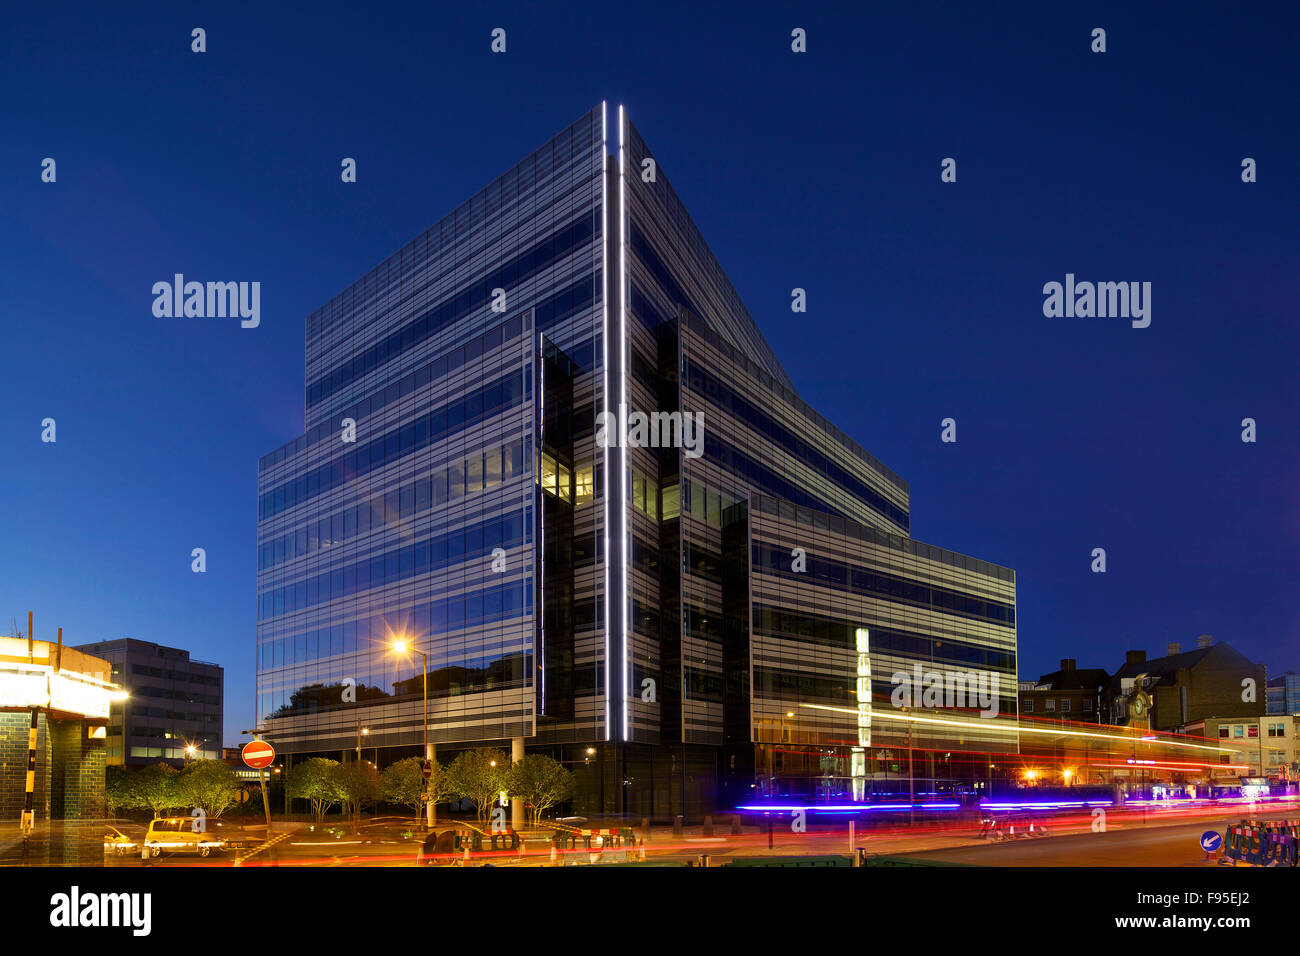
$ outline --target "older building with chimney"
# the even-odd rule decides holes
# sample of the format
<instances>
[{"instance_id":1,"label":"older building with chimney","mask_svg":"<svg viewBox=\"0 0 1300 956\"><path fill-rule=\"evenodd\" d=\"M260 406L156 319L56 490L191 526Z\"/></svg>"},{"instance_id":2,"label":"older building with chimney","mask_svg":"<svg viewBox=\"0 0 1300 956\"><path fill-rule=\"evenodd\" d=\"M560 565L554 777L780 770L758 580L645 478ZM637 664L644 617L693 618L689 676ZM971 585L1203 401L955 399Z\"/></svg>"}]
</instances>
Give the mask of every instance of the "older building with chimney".
<instances>
[{"instance_id":1,"label":"older building with chimney","mask_svg":"<svg viewBox=\"0 0 1300 956\"><path fill-rule=\"evenodd\" d=\"M1165 656L1148 660L1145 650L1128 650L1124 665L1112 676L1103 694L1106 722L1123 726L1142 727L1157 731L1175 731L1193 722L1207 718L1259 717L1264 715L1266 704L1266 672L1263 664L1253 662L1224 642L1215 643L1211 635L1200 635L1195 649L1183 651L1179 643L1168 643Z\"/></svg>"}]
</instances>

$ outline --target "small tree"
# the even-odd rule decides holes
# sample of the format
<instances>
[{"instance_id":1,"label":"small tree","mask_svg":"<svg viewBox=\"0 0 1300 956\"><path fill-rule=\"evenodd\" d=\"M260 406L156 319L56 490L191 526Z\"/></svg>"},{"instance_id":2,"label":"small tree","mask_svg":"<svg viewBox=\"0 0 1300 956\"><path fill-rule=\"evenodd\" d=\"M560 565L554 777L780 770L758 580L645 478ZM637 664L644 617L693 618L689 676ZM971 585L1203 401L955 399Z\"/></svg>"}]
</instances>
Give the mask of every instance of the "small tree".
<instances>
[{"instance_id":1,"label":"small tree","mask_svg":"<svg viewBox=\"0 0 1300 956\"><path fill-rule=\"evenodd\" d=\"M530 754L510 767L507 776L508 791L513 799L523 799L532 809L534 826L538 823L544 811L571 797L574 791L574 779L572 773L551 757L541 754Z\"/></svg>"},{"instance_id":2,"label":"small tree","mask_svg":"<svg viewBox=\"0 0 1300 956\"><path fill-rule=\"evenodd\" d=\"M353 815L359 815L361 809L379 799L381 791L380 774L371 764L364 762L351 762L338 765L333 769L334 778L347 812Z\"/></svg>"},{"instance_id":3,"label":"small tree","mask_svg":"<svg viewBox=\"0 0 1300 956\"><path fill-rule=\"evenodd\" d=\"M317 823L323 823L325 813L344 799L334 770L339 766L337 761L325 758L313 758L295 765L290 769L285 782L286 792L291 799L304 799L309 802L312 814Z\"/></svg>"},{"instance_id":4,"label":"small tree","mask_svg":"<svg viewBox=\"0 0 1300 956\"><path fill-rule=\"evenodd\" d=\"M182 805L177 792L177 782L180 775L176 769L165 763L160 762L145 766L133 772L128 787L135 795L136 805L150 809L155 819L160 817L164 811Z\"/></svg>"},{"instance_id":5,"label":"small tree","mask_svg":"<svg viewBox=\"0 0 1300 956\"><path fill-rule=\"evenodd\" d=\"M381 775L381 791L384 801L411 808L415 812L417 823L423 801L424 783L422 772L422 761L417 757L410 757L396 762L385 769Z\"/></svg>"},{"instance_id":6,"label":"small tree","mask_svg":"<svg viewBox=\"0 0 1300 956\"><path fill-rule=\"evenodd\" d=\"M106 770L105 801L107 807L115 818L118 811L135 809L140 806L134 775L121 766L108 766Z\"/></svg>"},{"instance_id":7,"label":"small tree","mask_svg":"<svg viewBox=\"0 0 1300 956\"><path fill-rule=\"evenodd\" d=\"M500 792L506 789L506 773L509 768L509 758L499 749L482 748L463 753L456 758L447 769L451 794L468 799L475 805L478 819L484 822Z\"/></svg>"},{"instance_id":8,"label":"small tree","mask_svg":"<svg viewBox=\"0 0 1300 956\"><path fill-rule=\"evenodd\" d=\"M194 761L182 771L176 783L176 790L179 802L192 808L201 808L208 818L216 819L239 800L241 786L232 768L225 761L205 759Z\"/></svg>"},{"instance_id":9,"label":"small tree","mask_svg":"<svg viewBox=\"0 0 1300 956\"><path fill-rule=\"evenodd\" d=\"M453 786L453 782L448 769L434 760L431 763L431 775L427 783L427 799L435 808L440 803L447 802L458 796ZM431 822L436 823L436 808Z\"/></svg>"}]
</instances>

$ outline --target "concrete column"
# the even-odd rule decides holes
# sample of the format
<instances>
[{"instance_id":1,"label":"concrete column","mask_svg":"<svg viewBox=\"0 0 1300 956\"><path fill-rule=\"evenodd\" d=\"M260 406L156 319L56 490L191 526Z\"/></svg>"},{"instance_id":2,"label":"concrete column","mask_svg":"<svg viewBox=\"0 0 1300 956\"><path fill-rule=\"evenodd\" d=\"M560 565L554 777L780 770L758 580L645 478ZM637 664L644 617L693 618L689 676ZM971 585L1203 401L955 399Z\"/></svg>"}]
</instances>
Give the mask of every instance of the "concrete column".
<instances>
[{"instance_id":1,"label":"concrete column","mask_svg":"<svg viewBox=\"0 0 1300 956\"><path fill-rule=\"evenodd\" d=\"M523 800L512 795L511 804L511 826L517 832L523 829L525 825L525 809ZM512 764L517 763L523 759L525 753L524 742L524 737L520 736L512 738Z\"/></svg>"},{"instance_id":2,"label":"concrete column","mask_svg":"<svg viewBox=\"0 0 1300 956\"><path fill-rule=\"evenodd\" d=\"M426 822L428 827L431 828L436 824L436 807L432 800L426 802ZM431 742L426 744L425 753L425 760L432 762L436 762L436 745Z\"/></svg>"}]
</instances>

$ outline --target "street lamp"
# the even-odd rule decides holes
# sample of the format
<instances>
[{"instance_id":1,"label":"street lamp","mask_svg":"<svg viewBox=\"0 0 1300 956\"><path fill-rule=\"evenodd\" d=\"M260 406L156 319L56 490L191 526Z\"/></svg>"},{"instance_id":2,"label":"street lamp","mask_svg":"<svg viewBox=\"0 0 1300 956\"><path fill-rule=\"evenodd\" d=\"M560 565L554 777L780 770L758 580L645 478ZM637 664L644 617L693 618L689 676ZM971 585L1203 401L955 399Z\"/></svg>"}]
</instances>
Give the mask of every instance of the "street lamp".
<instances>
[{"instance_id":1,"label":"street lamp","mask_svg":"<svg viewBox=\"0 0 1300 956\"><path fill-rule=\"evenodd\" d=\"M425 762L430 759L428 736L428 691L427 682L428 658L426 653L413 647L403 638L398 638L391 645L393 651L398 654L405 654L409 652L419 654L422 660L422 686L423 708L422 732ZM426 826L432 826L434 809L432 802L426 799Z\"/></svg>"}]
</instances>

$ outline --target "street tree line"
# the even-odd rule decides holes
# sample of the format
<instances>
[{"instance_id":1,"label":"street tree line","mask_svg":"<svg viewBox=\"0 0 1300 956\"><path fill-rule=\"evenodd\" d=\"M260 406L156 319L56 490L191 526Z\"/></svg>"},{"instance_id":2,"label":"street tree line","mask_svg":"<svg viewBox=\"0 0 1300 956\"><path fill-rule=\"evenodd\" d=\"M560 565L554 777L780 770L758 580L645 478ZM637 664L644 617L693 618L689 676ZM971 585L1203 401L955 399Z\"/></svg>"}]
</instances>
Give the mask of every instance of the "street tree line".
<instances>
[{"instance_id":1,"label":"street tree line","mask_svg":"<svg viewBox=\"0 0 1300 956\"><path fill-rule=\"evenodd\" d=\"M535 824L545 812L573 796L573 774L550 756L531 754L514 764L505 752L487 747L461 753L447 766L433 760L427 787L423 774L423 761L416 756L398 761L379 773L371 763L314 758L294 764L283 781L288 798L305 800L318 823L335 807L348 814L380 802L411 808L419 819L427 799L435 805L465 798L475 807L479 820L485 820L501 794L524 801ZM242 784L228 763L219 760L193 760L182 771L162 762L135 769L108 767L106 798L111 811L150 810L156 819L169 811L201 809L209 819L216 819L241 800Z\"/></svg>"},{"instance_id":2,"label":"street tree line","mask_svg":"<svg viewBox=\"0 0 1300 956\"><path fill-rule=\"evenodd\" d=\"M418 820L427 800L435 805L459 799L468 800L475 808L479 820L485 820L501 794L524 801L535 824L547 810L570 798L574 790L573 774L550 756L532 753L513 765L508 755L497 749L481 748L460 754L447 766L432 760L427 787L423 774L423 761L416 756L397 761L380 773L370 763L342 763L326 758L313 758L292 766L285 781L288 797L307 801L316 820L321 822L328 811L339 806L345 813L381 801L413 809Z\"/></svg>"},{"instance_id":3,"label":"street tree line","mask_svg":"<svg viewBox=\"0 0 1300 956\"><path fill-rule=\"evenodd\" d=\"M130 770L119 767L106 768L106 804L114 813L125 810L150 810L156 819L171 810L191 811L200 808L209 819L216 819L241 800L242 785L232 768L222 760L203 759L192 761L181 771L166 763L157 763Z\"/></svg>"}]
</instances>

